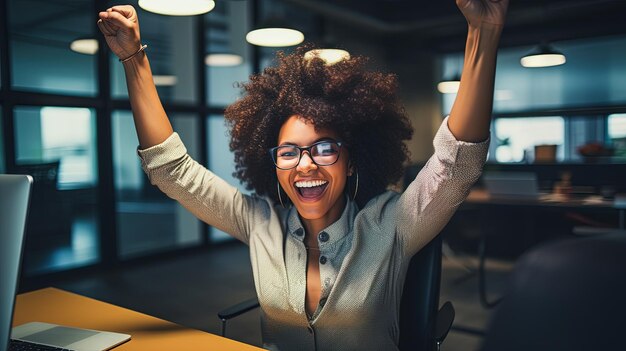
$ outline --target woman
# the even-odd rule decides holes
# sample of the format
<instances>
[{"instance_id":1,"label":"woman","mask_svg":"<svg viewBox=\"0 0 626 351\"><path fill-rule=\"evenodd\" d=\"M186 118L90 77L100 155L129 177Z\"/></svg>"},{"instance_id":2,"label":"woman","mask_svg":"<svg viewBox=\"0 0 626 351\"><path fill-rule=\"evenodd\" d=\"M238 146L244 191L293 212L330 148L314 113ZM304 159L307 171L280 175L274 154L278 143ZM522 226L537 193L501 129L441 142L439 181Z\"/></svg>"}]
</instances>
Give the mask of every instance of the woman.
<instances>
[{"instance_id":1,"label":"woman","mask_svg":"<svg viewBox=\"0 0 626 351\"><path fill-rule=\"evenodd\" d=\"M255 196L245 196L190 158L178 135L174 133L157 95L146 54L142 51L136 12L131 6L117 6L100 13L98 24L112 50L123 63L140 146L139 155L151 182L203 220L249 245L256 289L262 309L263 344L268 349L306 349L337 350L352 349L397 350L399 305L407 266L411 257L433 238L447 222L479 176L487 154L497 46L509 1L480 0L458 0L457 4L468 21L468 37L461 85L450 116L444 120L434 140L435 154L402 195L384 189L400 177L407 152L402 141L410 138L412 132L403 110L397 102L395 78L391 75L367 71L363 58L353 58L328 66L319 58L304 60L302 47L290 55L279 55L277 67L267 69L244 85L244 96L227 109L225 116L231 127L231 149L235 152L238 176L256 192Z\"/></svg>"}]
</instances>

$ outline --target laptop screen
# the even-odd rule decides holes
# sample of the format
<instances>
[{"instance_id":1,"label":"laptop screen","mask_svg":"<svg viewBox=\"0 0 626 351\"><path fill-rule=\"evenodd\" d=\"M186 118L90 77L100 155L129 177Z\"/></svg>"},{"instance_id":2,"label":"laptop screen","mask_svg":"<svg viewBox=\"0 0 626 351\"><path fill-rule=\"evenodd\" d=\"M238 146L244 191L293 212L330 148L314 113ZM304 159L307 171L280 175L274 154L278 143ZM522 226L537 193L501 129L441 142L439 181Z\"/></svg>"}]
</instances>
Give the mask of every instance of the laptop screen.
<instances>
[{"instance_id":1,"label":"laptop screen","mask_svg":"<svg viewBox=\"0 0 626 351\"><path fill-rule=\"evenodd\" d=\"M24 175L12 175L0 174L0 351L7 350L11 329L15 297L17 290L23 242L32 178Z\"/></svg>"}]
</instances>

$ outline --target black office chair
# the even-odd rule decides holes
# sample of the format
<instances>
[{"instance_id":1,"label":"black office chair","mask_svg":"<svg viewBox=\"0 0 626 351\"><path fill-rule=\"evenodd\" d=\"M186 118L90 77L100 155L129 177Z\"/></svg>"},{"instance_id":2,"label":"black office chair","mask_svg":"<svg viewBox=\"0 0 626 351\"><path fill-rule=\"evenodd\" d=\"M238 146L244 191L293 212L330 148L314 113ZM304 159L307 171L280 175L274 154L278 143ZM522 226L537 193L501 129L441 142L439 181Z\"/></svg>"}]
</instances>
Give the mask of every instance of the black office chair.
<instances>
[{"instance_id":1,"label":"black office chair","mask_svg":"<svg viewBox=\"0 0 626 351\"><path fill-rule=\"evenodd\" d=\"M509 351L600 350L626 350L626 340L623 336L626 325L626 236L622 232L583 238L574 238L551 243L532 250L520 258L514 270L507 298L503 300L495 311L484 340L483 351L505 350Z\"/></svg>"},{"instance_id":2,"label":"black office chair","mask_svg":"<svg viewBox=\"0 0 626 351\"><path fill-rule=\"evenodd\" d=\"M440 235L417 253L411 260L407 273L400 309L400 335L399 346L400 350L437 350L447 335L454 319L455 312L451 302L446 302L438 311L441 274L441 256L442 240ZM225 336L227 321L259 306L258 300L253 298L218 312L218 316L222 322L222 336Z\"/></svg>"}]
</instances>

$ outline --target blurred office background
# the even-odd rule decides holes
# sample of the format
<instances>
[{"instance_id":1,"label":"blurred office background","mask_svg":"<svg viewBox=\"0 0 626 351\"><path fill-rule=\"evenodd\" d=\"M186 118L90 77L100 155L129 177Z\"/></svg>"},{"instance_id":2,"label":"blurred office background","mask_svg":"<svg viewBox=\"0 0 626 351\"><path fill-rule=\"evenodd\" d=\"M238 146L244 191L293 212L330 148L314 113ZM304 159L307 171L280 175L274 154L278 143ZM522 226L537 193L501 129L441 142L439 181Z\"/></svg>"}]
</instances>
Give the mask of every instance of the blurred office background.
<instances>
[{"instance_id":1,"label":"blurred office background","mask_svg":"<svg viewBox=\"0 0 626 351\"><path fill-rule=\"evenodd\" d=\"M137 142L121 63L109 52L96 26L97 13L115 4L101 0L0 0L0 173L32 173L36 178L22 273L22 290L133 268L143 264L197 254L218 255L220 250L243 250L225 234L202 223L148 183L136 155ZM245 34L271 18L279 18L303 33L306 41L347 49L351 55L370 55L374 67L399 74L401 96L416 132L409 145L413 170L420 167L432 153L432 137L451 107L456 94L439 92L438 83L460 76L467 25L453 1L359 0L218 0L210 13L194 16L166 16L145 11L137 6L142 33L161 99L172 122L193 157L224 178L246 190L232 177L233 162L222 110L240 96L237 84L270 64L276 51L293 49L257 47L246 43ZM542 189L551 189L565 174L586 191L609 198L625 190L626 146L626 31L622 21L626 10L625 1L566 1L527 0L512 1L498 59L489 169L537 172ZM475 254L476 216L471 214L454 219L446 233L451 248L470 258ZM563 234L580 225L619 225L613 214L575 214L547 216L559 222L546 227ZM519 59L546 43L566 57L566 64L539 68L522 67ZM515 248L492 249L493 256L507 261L543 238L539 235ZM230 53L236 60L227 66L210 59L216 53ZM509 215L511 228L526 218ZM531 213L534 222L544 220L541 213ZM547 148L548 156L535 154Z\"/></svg>"}]
</instances>

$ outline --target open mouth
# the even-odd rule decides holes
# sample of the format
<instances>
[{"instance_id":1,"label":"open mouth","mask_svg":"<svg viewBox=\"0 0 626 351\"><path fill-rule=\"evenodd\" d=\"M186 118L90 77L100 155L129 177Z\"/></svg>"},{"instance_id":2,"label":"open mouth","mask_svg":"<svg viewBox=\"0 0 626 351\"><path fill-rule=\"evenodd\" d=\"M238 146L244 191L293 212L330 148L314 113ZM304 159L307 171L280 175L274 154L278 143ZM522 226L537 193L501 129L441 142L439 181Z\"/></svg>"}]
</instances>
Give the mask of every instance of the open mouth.
<instances>
[{"instance_id":1,"label":"open mouth","mask_svg":"<svg viewBox=\"0 0 626 351\"><path fill-rule=\"evenodd\" d=\"M297 191L302 198L306 200L315 200L321 197L328 185L328 181L322 180L309 180L307 181L299 181L294 184Z\"/></svg>"}]
</instances>

